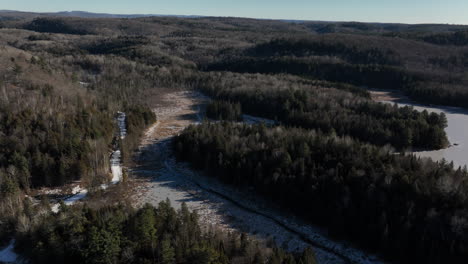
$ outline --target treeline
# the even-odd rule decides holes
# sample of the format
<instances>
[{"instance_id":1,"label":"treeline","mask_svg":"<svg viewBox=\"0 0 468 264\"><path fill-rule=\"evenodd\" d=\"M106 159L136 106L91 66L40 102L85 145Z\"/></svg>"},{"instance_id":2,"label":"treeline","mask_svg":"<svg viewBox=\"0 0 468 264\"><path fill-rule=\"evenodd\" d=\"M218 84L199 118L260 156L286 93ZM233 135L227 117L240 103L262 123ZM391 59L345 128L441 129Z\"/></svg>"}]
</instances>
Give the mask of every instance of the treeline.
<instances>
[{"instance_id":1,"label":"treeline","mask_svg":"<svg viewBox=\"0 0 468 264\"><path fill-rule=\"evenodd\" d=\"M423 37L421 37L424 41L435 44L440 45L446 45L463 46L468 45L468 31L464 30L454 32L446 33L431 34Z\"/></svg>"},{"instance_id":2,"label":"treeline","mask_svg":"<svg viewBox=\"0 0 468 264\"><path fill-rule=\"evenodd\" d=\"M207 106L206 110L206 114L208 118L210 118L220 120L238 121L242 121L242 112L240 103L234 103L227 101L218 100L214 100Z\"/></svg>"},{"instance_id":3,"label":"treeline","mask_svg":"<svg viewBox=\"0 0 468 264\"><path fill-rule=\"evenodd\" d=\"M389 259L405 263L425 262L430 263L464 263L468 257L467 244L468 225L467 196L468 190L467 169L454 169L453 165L442 162L438 163L402 154L397 155L384 148L378 148L345 138L326 136L318 132L281 127L269 128L262 125L252 126L225 122L213 124L206 123L188 128L174 140L173 147L179 159L190 162L195 168L204 170L210 175L230 184L251 188L275 202L316 224L327 227L332 235L349 238L365 247L383 254Z\"/></svg>"},{"instance_id":4,"label":"treeline","mask_svg":"<svg viewBox=\"0 0 468 264\"><path fill-rule=\"evenodd\" d=\"M172 208L169 202L161 202L157 208L147 205L137 211L122 206L112 207L107 207L96 210L84 207L80 208L63 208L59 214L43 216L38 224L17 236L15 250L32 263L94 263L98 264L135 263L191 263L196 264L221 263L283 263L291 264L300 263L309 264L316 263L313 251L308 249L301 254L293 255L275 247L271 248L250 239L244 234L229 233L218 231L202 232L198 222L197 213L189 211L184 203L178 211Z\"/></svg>"},{"instance_id":5,"label":"treeline","mask_svg":"<svg viewBox=\"0 0 468 264\"><path fill-rule=\"evenodd\" d=\"M269 42L259 44L245 51L246 54L252 56L269 57L294 56L298 57L321 56L337 57L354 64L372 64L395 65L400 65L401 62L397 54L390 50L383 51L376 48L359 48L341 43L329 43L325 41L319 41L303 38L293 39L282 38L278 39L275 39Z\"/></svg>"},{"instance_id":6,"label":"treeline","mask_svg":"<svg viewBox=\"0 0 468 264\"><path fill-rule=\"evenodd\" d=\"M123 141L121 150L122 152L122 158L124 163L129 164L132 160L134 151L137 149L140 143L141 137L145 129L150 125L156 122L156 116L152 110L149 107L141 105L134 105L132 106L127 106L125 109L124 107L126 115L127 135Z\"/></svg>"},{"instance_id":7,"label":"treeline","mask_svg":"<svg viewBox=\"0 0 468 264\"><path fill-rule=\"evenodd\" d=\"M69 34L84 35L93 33L82 27L81 27L75 23L71 23L65 19L61 18L45 17L36 18L30 22L23 25L23 28L29 30L40 32L53 33Z\"/></svg>"},{"instance_id":8,"label":"treeline","mask_svg":"<svg viewBox=\"0 0 468 264\"><path fill-rule=\"evenodd\" d=\"M285 73L334 82L339 82L384 89L393 89L397 88L402 89L411 85L419 77L409 74L398 68L393 66L372 64L351 64L344 62L334 61L333 59L307 58L301 58L286 56L281 57L260 57L262 58L246 57L236 58L220 61L206 66L204 70L211 71L230 71L242 73L263 73L278 74Z\"/></svg>"},{"instance_id":9,"label":"treeline","mask_svg":"<svg viewBox=\"0 0 468 264\"><path fill-rule=\"evenodd\" d=\"M412 88L405 91L408 96L414 100L421 102L430 104L443 105L454 106L459 107L468 108L468 91L465 85L461 82L453 81L453 83L441 82L433 82L419 83L412 87Z\"/></svg>"},{"instance_id":10,"label":"treeline","mask_svg":"<svg viewBox=\"0 0 468 264\"><path fill-rule=\"evenodd\" d=\"M102 39L98 41L84 44L81 48L87 51L92 54L105 54L124 55L128 54L135 46L141 45L145 45L150 43L149 39L143 36L117 36L119 37Z\"/></svg>"},{"instance_id":11,"label":"treeline","mask_svg":"<svg viewBox=\"0 0 468 264\"><path fill-rule=\"evenodd\" d=\"M448 125L444 114L429 113L425 111L421 113L409 107L400 108L395 105L380 104L354 94L329 88L323 88L291 80L285 81L279 77L252 75L248 80L245 74L237 80L235 76L221 75L224 80L214 81L210 84L206 83L199 88L205 93L217 99L240 104L244 112L250 114L276 120L286 125L319 130L328 134L335 133L340 136L349 136L362 141L382 146L389 144L400 150L408 148L441 149L449 145L444 129ZM209 115L227 120L233 120L225 117L227 110L209 107ZM269 82L262 81L261 78L275 82L277 86L271 86ZM218 112L210 113L214 110ZM249 84L245 85L246 80Z\"/></svg>"}]
</instances>

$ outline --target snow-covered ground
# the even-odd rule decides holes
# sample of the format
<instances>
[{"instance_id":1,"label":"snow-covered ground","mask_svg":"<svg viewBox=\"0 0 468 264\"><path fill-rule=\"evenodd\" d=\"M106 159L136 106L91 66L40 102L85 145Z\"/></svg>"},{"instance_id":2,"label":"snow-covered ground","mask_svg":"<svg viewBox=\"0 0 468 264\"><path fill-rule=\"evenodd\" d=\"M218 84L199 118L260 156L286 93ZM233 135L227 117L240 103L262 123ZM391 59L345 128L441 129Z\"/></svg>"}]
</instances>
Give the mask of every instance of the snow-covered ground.
<instances>
[{"instance_id":1,"label":"snow-covered ground","mask_svg":"<svg viewBox=\"0 0 468 264\"><path fill-rule=\"evenodd\" d=\"M110 184L116 184L122 181L123 176L123 172L121 154L121 149L117 149L112 152L110 160L112 177ZM118 132L120 139L124 139L125 138L127 134L126 123L126 114L123 112L119 111L117 117L117 124L119 129ZM109 185L105 184L104 184L100 186L103 189L107 189Z\"/></svg>"},{"instance_id":2,"label":"snow-covered ground","mask_svg":"<svg viewBox=\"0 0 468 264\"><path fill-rule=\"evenodd\" d=\"M200 222L205 226L214 226L222 229L246 232L260 240L273 239L279 245L289 250L299 250L309 246L313 247L320 263L363 263L368 264L383 263L375 256L369 255L362 251L357 249L346 243L334 241L328 238L325 231L284 213L267 202L251 193L236 190L213 179L192 171L186 164L175 161L171 152L170 144L172 137L180 133L186 126L199 122L201 118L200 111L200 106L206 99L193 92L180 92L167 95L165 99L169 103L155 108L158 118L158 123L150 128L145 135L140 150L140 166L132 169L133 173L146 180L139 188L134 197L138 205L149 203L156 205L160 202L169 199L174 207L179 208L182 202L186 203L190 209L196 210L200 216ZM261 122L270 124L271 120L247 116L246 121L251 124Z\"/></svg>"},{"instance_id":3,"label":"snow-covered ground","mask_svg":"<svg viewBox=\"0 0 468 264\"><path fill-rule=\"evenodd\" d=\"M72 192L72 196L69 197L63 200L64 204L67 205L72 205L79 201L83 199L87 196L88 191L87 189L83 189L79 186L75 186ZM59 212L60 207L60 203L56 203L51 206L51 210L55 213Z\"/></svg>"},{"instance_id":4,"label":"snow-covered ground","mask_svg":"<svg viewBox=\"0 0 468 264\"><path fill-rule=\"evenodd\" d=\"M119 129L120 138L123 139L124 139L127 133L126 124L126 115L124 112L120 112L120 110L117 114L117 122Z\"/></svg>"},{"instance_id":5,"label":"snow-covered ground","mask_svg":"<svg viewBox=\"0 0 468 264\"><path fill-rule=\"evenodd\" d=\"M115 184L121 181L122 179L123 171L122 173L121 158L121 151L119 150L117 150L112 153L110 161L111 165L112 178L111 183L111 184Z\"/></svg>"},{"instance_id":6,"label":"snow-covered ground","mask_svg":"<svg viewBox=\"0 0 468 264\"><path fill-rule=\"evenodd\" d=\"M3 249L0 250L0 263L14 263L17 261L18 257L16 253L14 252L14 248L15 240L11 240L8 246Z\"/></svg>"},{"instance_id":7,"label":"snow-covered ground","mask_svg":"<svg viewBox=\"0 0 468 264\"><path fill-rule=\"evenodd\" d=\"M267 125L275 125L276 123L274 120L263 118L253 116L244 114L243 116L242 116L245 123L250 124L258 124L263 123Z\"/></svg>"}]
</instances>

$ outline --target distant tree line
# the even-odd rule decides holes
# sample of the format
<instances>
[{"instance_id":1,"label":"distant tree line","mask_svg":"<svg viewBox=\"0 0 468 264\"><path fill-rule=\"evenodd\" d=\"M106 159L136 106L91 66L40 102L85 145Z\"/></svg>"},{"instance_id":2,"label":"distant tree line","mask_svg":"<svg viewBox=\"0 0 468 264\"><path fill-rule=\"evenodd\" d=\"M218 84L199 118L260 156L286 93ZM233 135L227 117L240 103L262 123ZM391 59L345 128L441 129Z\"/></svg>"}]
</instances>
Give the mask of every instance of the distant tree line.
<instances>
[{"instance_id":1,"label":"distant tree line","mask_svg":"<svg viewBox=\"0 0 468 264\"><path fill-rule=\"evenodd\" d=\"M293 39L287 38L282 38L278 39L275 39L269 42L259 44L245 51L246 54L251 56L268 57L294 56L298 57L319 56L337 57L354 64L371 64L394 65L400 65L401 63L397 55L393 51L389 50L384 51L376 48L360 48L350 45L346 45L342 43L331 43L304 38Z\"/></svg>"},{"instance_id":2,"label":"distant tree line","mask_svg":"<svg viewBox=\"0 0 468 264\"><path fill-rule=\"evenodd\" d=\"M449 77L450 73L433 72L429 73L423 69L411 69L403 64L399 54L389 50L372 48L357 48L351 45L309 39L281 38L258 44L240 51L235 49L226 50L220 58L210 63L200 65L202 70L209 71L227 71L243 73L282 74L287 73L309 78L381 89L398 89L403 91L416 101L434 104L468 107L468 91L463 84L465 79L460 74ZM455 68L459 71L465 67L464 62L456 61L457 65L444 66L447 62L432 58L426 59L434 65L438 65L453 72ZM452 33L458 36L463 33Z\"/></svg>"},{"instance_id":3,"label":"distant tree line","mask_svg":"<svg viewBox=\"0 0 468 264\"><path fill-rule=\"evenodd\" d=\"M79 35L91 34L92 33L84 28L81 28L75 24L70 23L66 20L62 18L44 17L39 17L24 25L23 28L29 30L40 32L49 33L74 34Z\"/></svg>"},{"instance_id":4,"label":"distant tree line","mask_svg":"<svg viewBox=\"0 0 468 264\"><path fill-rule=\"evenodd\" d=\"M445 33L441 33L431 34L421 37L424 41L435 44L440 45L464 46L468 45L468 31L464 30L460 30L460 31Z\"/></svg>"},{"instance_id":5,"label":"distant tree line","mask_svg":"<svg viewBox=\"0 0 468 264\"><path fill-rule=\"evenodd\" d=\"M119 54L125 55L132 51L131 49L139 45L145 45L149 43L149 39L142 36L119 36L114 38L109 38L102 40L90 43L84 44L81 48L87 51L92 54L108 54L121 55Z\"/></svg>"},{"instance_id":6,"label":"distant tree line","mask_svg":"<svg viewBox=\"0 0 468 264\"><path fill-rule=\"evenodd\" d=\"M301 58L286 56L282 57L251 57L235 58L211 64L205 68L209 71L230 71L244 73L269 73L274 74L287 73L306 77L335 82L341 82L356 85L364 85L370 87L385 89L390 89L398 87L408 87L417 77L406 73L402 70L393 66L370 64L371 65L361 64L351 64L344 62L329 61L316 58Z\"/></svg>"},{"instance_id":7,"label":"distant tree line","mask_svg":"<svg viewBox=\"0 0 468 264\"><path fill-rule=\"evenodd\" d=\"M190 162L193 166L229 184L252 188L260 194L316 224L327 227L330 233L336 236L349 238L363 246L384 254L388 259L406 263L424 262L429 263L464 263L468 257L467 243L468 225L468 192L467 169L455 168L443 161L438 163L404 154L395 154L386 149L360 143L349 138L326 136L319 132L281 127L268 128L262 125L244 125L224 122L212 124L208 123L189 127L174 140L173 147L179 159Z\"/></svg>"}]
</instances>

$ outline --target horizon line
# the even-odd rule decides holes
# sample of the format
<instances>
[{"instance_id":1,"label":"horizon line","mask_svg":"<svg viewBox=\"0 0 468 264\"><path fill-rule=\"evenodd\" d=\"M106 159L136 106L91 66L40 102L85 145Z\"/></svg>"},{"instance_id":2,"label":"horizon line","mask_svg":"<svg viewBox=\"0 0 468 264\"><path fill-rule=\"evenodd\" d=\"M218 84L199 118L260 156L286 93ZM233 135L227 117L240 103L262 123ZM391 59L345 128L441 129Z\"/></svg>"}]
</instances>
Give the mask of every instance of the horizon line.
<instances>
[{"instance_id":1,"label":"horizon line","mask_svg":"<svg viewBox=\"0 0 468 264\"><path fill-rule=\"evenodd\" d=\"M79 12L91 14L104 15L127 16L144 16L148 17L155 16L180 17L211 18L209 17L218 18L238 18L260 20L285 21L308 22L314 22L337 23L356 23L379 24L390 24L413 25L441 25L464 26L468 26L468 24L464 24L435 22L420 22L416 23L398 22L382 22L370 21L348 20L321 20L305 19L283 18L254 17L233 16L229 15L228 16L216 15L201 15L189 14L191 15L183 14L166 14L144 13L117 13L97 12L81 10L72 10L50 11L28 11L18 10L0 9L0 12L17 12L22 13L45 14L51 14L68 13Z\"/></svg>"}]
</instances>

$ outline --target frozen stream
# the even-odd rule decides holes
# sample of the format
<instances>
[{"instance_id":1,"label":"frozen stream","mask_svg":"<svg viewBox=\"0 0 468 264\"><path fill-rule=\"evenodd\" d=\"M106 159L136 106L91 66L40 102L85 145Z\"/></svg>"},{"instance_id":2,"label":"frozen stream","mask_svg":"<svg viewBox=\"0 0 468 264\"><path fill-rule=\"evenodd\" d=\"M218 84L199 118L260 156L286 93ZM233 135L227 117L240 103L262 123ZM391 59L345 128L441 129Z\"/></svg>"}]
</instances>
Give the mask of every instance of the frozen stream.
<instances>
[{"instance_id":1,"label":"frozen stream","mask_svg":"<svg viewBox=\"0 0 468 264\"><path fill-rule=\"evenodd\" d=\"M110 184L116 184L122 180L123 173L121 163L121 150L118 148L111 153L110 159L112 178ZM63 200L64 204L71 205L81 200L87 196L89 190L79 187L81 186L74 186L71 196ZM117 115L116 120L118 127L118 135L117 135L120 139L124 139L127 133L126 126L126 114L122 112L118 112ZM52 206L52 211L56 213L59 211L60 204L57 203ZM109 186L109 184L102 184L101 188L106 190Z\"/></svg>"}]
</instances>

